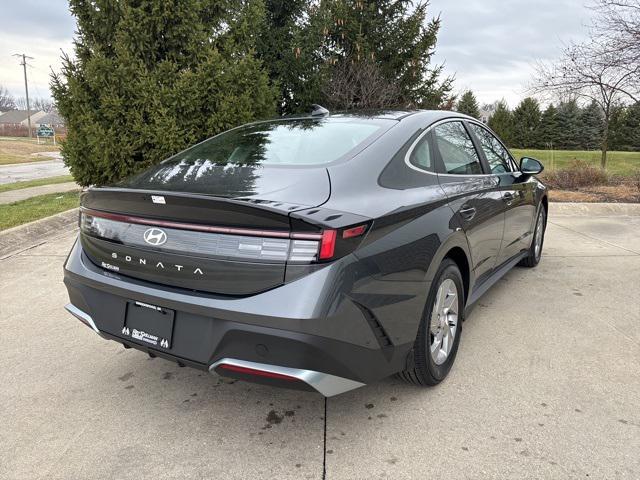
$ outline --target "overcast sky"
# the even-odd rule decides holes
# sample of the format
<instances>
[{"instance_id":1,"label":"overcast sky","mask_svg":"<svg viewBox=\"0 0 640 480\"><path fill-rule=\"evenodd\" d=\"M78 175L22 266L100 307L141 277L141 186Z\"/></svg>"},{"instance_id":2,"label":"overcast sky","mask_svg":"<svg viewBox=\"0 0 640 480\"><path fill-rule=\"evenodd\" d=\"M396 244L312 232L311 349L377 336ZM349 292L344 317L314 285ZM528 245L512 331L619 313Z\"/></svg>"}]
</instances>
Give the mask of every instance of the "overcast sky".
<instances>
[{"instance_id":1,"label":"overcast sky","mask_svg":"<svg viewBox=\"0 0 640 480\"><path fill-rule=\"evenodd\" d=\"M561 43L584 38L590 12L585 6L587 0L431 0L431 16L441 14L442 27L436 52L436 62L445 62L446 73L456 75L455 90L473 89L482 103L504 98L513 106L523 97L523 92L531 73L531 63L536 59L556 58ZM75 23L70 14L65 0L2 0L0 7L2 26L0 33L0 83L16 96L24 96L24 83L22 69L14 53L25 53L33 57L28 68L30 96L49 97L49 74L51 69L59 70L61 49L71 54Z\"/></svg>"}]
</instances>

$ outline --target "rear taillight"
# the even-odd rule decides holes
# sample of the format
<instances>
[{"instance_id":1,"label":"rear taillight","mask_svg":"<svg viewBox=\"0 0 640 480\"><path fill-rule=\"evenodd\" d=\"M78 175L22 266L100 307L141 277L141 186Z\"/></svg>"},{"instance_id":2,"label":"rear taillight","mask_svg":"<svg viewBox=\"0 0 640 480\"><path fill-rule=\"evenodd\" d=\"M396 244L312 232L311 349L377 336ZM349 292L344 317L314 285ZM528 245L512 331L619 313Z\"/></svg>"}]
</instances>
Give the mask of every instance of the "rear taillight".
<instances>
[{"instance_id":1,"label":"rear taillight","mask_svg":"<svg viewBox=\"0 0 640 480\"><path fill-rule=\"evenodd\" d=\"M360 243L370 224L367 223L338 230L324 230L321 237L318 258L319 261L325 261L339 258L353 251Z\"/></svg>"},{"instance_id":2,"label":"rear taillight","mask_svg":"<svg viewBox=\"0 0 640 480\"><path fill-rule=\"evenodd\" d=\"M330 259L334 256L335 250L336 238L337 234L336 230L324 230L322 234L321 243L320 242L319 260L325 260Z\"/></svg>"}]
</instances>

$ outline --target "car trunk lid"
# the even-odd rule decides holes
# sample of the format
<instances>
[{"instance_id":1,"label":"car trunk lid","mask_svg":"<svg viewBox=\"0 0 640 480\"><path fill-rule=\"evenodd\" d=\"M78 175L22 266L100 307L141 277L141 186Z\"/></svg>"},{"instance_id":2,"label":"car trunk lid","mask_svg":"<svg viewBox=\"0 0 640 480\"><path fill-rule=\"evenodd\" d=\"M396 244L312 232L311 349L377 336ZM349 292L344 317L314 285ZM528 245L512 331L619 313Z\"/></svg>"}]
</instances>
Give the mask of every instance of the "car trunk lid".
<instances>
[{"instance_id":1,"label":"car trunk lid","mask_svg":"<svg viewBox=\"0 0 640 480\"><path fill-rule=\"evenodd\" d=\"M105 269L119 274L167 285L225 295L248 295L274 288L284 282L288 262L311 262L317 253L320 229L304 221L290 217L290 213L323 204L329 196L329 180L324 168L296 169L264 168L254 176L249 189L246 182L234 190L229 183L212 182L200 184L189 193L167 190L133 188L133 184L102 188L92 188L82 194L81 243L90 260ZM137 186L158 187L158 183L148 182L144 185L138 182ZM304 202L292 202L295 197Z\"/></svg>"}]
</instances>

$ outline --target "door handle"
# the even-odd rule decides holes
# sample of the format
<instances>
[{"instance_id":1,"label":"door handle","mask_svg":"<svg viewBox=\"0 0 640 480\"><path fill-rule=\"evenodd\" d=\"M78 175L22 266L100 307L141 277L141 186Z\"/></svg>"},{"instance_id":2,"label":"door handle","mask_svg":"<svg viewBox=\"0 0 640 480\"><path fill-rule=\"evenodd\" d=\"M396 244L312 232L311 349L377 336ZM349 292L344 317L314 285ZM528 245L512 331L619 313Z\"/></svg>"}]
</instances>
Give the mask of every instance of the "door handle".
<instances>
[{"instance_id":1,"label":"door handle","mask_svg":"<svg viewBox=\"0 0 640 480\"><path fill-rule=\"evenodd\" d=\"M503 200L508 204L506 205L511 205L515 198L515 194L512 192L505 192L503 195Z\"/></svg>"},{"instance_id":2,"label":"door handle","mask_svg":"<svg viewBox=\"0 0 640 480\"><path fill-rule=\"evenodd\" d=\"M463 206L459 211L460 215L466 220L470 220L474 218L476 214L476 208L473 207L468 205L463 205Z\"/></svg>"}]
</instances>

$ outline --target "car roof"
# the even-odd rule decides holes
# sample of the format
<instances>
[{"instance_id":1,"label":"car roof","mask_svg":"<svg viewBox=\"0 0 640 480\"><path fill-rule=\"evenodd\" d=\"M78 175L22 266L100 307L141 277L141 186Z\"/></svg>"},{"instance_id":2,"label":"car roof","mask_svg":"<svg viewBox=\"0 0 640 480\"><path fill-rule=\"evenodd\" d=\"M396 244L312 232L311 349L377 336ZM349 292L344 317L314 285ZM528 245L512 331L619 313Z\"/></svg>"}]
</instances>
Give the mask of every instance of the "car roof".
<instances>
[{"instance_id":1,"label":"car roof","mask_svg":"<svg viewBox=\"0 0 640 480\"><path fill-rule=\"evenodd\" d=\"M400 121L409 117L413 117L420 116L423 121L436 121L442 119L455 117L460 118L472 119L473 118L461 113L449 110L430 110L414 109L400 110L378 109L371 109L369 110L335 111L326 116L329 118L371 118L396 120ZM312 119L323 118L320 116L315 116L308 114L299 114L295 115L280 117L280 119Z\"/></svg>"}]
</instances>

